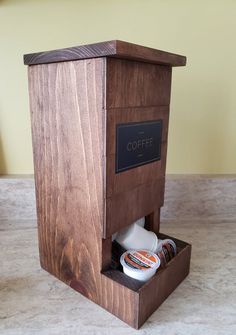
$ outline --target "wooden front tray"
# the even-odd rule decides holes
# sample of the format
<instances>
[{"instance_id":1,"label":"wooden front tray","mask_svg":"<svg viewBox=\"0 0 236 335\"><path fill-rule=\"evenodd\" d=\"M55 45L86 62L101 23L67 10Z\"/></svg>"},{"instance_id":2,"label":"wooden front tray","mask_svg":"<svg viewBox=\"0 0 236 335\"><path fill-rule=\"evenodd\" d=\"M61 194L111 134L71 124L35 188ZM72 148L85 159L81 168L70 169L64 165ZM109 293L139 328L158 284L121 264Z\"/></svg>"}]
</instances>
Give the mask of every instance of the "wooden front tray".
<instances>
[{"instance_id":1,"label":"wooden front tray","mask_svg":"<svg viewBox=\"0 0 236 335\"><path fill-rule=\"evenodd\" d=\"M129 277L119 270L108 269L101 274L118 283L119 283L120 289L120 293L127 291L127 295L130 289L133 293L134 304L137 304L138 308L133 309L133 313L129 318L128 322L133 328L139 329L149 317L163 302L175 289L184 279L188 275L190 266L191 245L185 242L164 234L159 233L158 237L162 239L170 238L170 239L174 240L177 246L177 255L169 262L165 268L159 269L155 275L147 282L143 283ZM126 299L126 295L124 292L123 297L126 301L128 306L130 302ZM110 298L112 302L115 297L111 295Z\"/></svg>"}]
</instances>

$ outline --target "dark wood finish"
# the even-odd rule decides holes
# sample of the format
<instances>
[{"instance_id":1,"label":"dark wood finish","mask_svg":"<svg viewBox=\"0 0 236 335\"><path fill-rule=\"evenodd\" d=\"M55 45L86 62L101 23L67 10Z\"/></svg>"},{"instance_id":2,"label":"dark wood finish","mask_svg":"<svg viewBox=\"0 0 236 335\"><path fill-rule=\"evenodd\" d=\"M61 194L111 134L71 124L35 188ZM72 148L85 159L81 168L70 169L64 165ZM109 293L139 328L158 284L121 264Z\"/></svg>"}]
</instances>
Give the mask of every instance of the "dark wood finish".
<instances>
[{"instance_id":1,"label":"dark wood finish","mask_svg":"<svg viewBox=\"0 0 236 335\"><path fill-rule=\"evenodd\" d=\"M105 191L103 162L104 154L104 136L105 114L103 107L103 96L105 63L103 59L81 61L29 67L29 83L34 155L39 240L40 260L42 267L93 301L99 304L132 326L137 322L134 318L134 310L136 310L136 298L133 292L120 286L117 282L101 275L101 267L105 267L110 255L105 253L109 250L109 240L101 240L104 212L104 206L103 202ZM107 255L102 259L103 254Z\"/></svg>"},{"instance_id":2,"label":"dark wood finish","mask_svg":"<svg viewBox=\"0 0 236 335\"><path fill-rule=\"evenodd\" d=\"M155 276L150 279L144 286L139 289L139 307L138 324L138 328L142 326L142 325L149 317L163 302L175 289L184 279L188 274L190 265L191 247L188 243L184 247L178 246L179 251L177 255L169 262L165 268L157 272Z\"/></svg>"},{"instance_id":3,"label":"dark wood finish","mask_svg":"<svg viewBox=\"0 0 236 335\"><path fill-rule=\"evenodd\" d=\"M187 276L189 272L191 252L191 245L167 235L158 233L159 237L163 239L168 238L174 240L177 246L178 253L163 269L159 269L155 275L148 282L144 283L138 281L127 276L123 273L117 270L108 270L103 272L104 275L135 292L136 298L139 307L137 311L138 315L136 317L137 323L133 326L138 329L148 318L163 302L170 294L183 280Z\"/></svg>"},{"instance_id":4,"label":"dark wood finish","mask_svg":"<svg viewBox=\"0 0 236 335\"><path fill-rule=\"evenodd\" d=\"M143 282L141 282L132 278L129 277L121 271L112 269L107 269L107 270L102 272L103 275L107 277L120 284L120 285L130 289L131 290L135 292L136 292L143 286ZM140 297L137 297L137 301L138 299Z\"/></svg>"},{"instance_id":5,"label":"dark wood finish","mask_svg":"<svg viewBox=\"0 0 236 335\"><path fill-rule=\"evenodd\" d=\"M103 164L104 149L103 145L104 139L105 116L102 108L103 74L105 70L103 59L90 60L29 67L29 83L34 155L36 188L40 254L42 266L69 284L71 280L80 280L85 295L89 295L93 301L97 299L97 289L91 290L99 285L100 280L98 275L101 263L101 235L103 223L103 202L105 187ZM86 271L81 270L86 266Z\"/></svg>"},{"instance_id":6,"label":"dark wood finish","mask_svg":"<svg viewBox=\"0 0 236 335\"><path fill-rule=\"evenodd\" d=\"M108 268L110 268L112 261L112 237L104 239L102 239L102 253L101 260L102 264L101 265L101 269L104 270Z\"/></svg>"},{"instance_id":7,"label":"dark wood finish","mask_svg":"<svg viewBox=\"0 0 236 335\"><path fill-rule=\"evenodd\" d=\"M41 266L71 287L118 317L134 328L139 328L148 317L186 276L189 270L190 246L183 242L177 240L178 254L169 264L145 284L132 280L114 266L114 245L111 235L141 217L146 216L146 228L158 233L160 221L160 209L164 201L165 174L171 79L171 65L184 65L185 57L175 55L118 41L112 41L99 44L30 55L25 55L25 63L33 66L29 66L29 83L37 206L39 245ZM159 119L163 120L163 128L161 150L161 160L120 173L115 174L115 130L118 123L150 121Z\"/></svg>"},{"instance_id":8,"label":"dark wood finish","mask_svg":"<svg viewBox=\"0 0 236 335\"><path fill-rule=\"evenodd\" d=\"M116 150L116 125L120 123L143 122L149 120L149 121L156 120L162 120L163 124L162 135L162 142L167 142L168 131L169 111L169 106L148 106L143 107L123 108L119 108L107 109L107 132L106 155L114 155Z\"/></svg>"},{"instance_id":9,"label":"dark wood finish","mask_svg":"<svg viewBox=\"0 0 236 335\"><path fill-rule=\"evenodd\" d=\"M159 50L138 45L135 44L117 40L109 41L61 49L29 54L24 55L24 64L28 65L32 65L76 60L99 57L104 57L109 56L118 58L138 60L144 62L159 64L174 66L182 66L186 65L186 57L179 55Z\"/></svg>"},{"instance_id":10,"label":"dark wood finish","mask_svg":"<svg viewBox=\"0 0 236 335\"><path fill-rule=\"evenodd\" d=\"M107 197L109 198L121 193L125 192L138 187L144 184L149 184L154 181L164 178L165 172L165 159L154 162L150 164L146 164L117 174L114 172L115 162L115 155L108 155L107 158ZM162 152L165 152L167 145L165 141L162 145Z\"/></svg>"},{"instance_id":11,"label":"dark wood finish","mask_svg":"<svg viewBox=\"0 0 236 335\"><path fill-rule=\"evenodd\" d=\"M122 266L120 270L109 269L102 271L104 275L116 281L122 285L129 288L134 291L139 293L141 289L147 287L154 279L155 278L150 279L148 283L141 282L126 275L122 272ZM168 264L163 271L160 267L156 274L157 279L158 281L159 274L163 272L169 267L173 267L173 263L175 263L178 259L180 253L181 255L184 251L188 253L191 252L191 245L183 241L177 239L165 234L158 232L157 234L159 238L164 239L171 239L175 241L177 247L178 253L178 255L170 262ZM171 280L167 280L168 283ZM188 262L189 264L189 259Z\"/></svg>"},{"instance_id":12,"label":"dark wood finish","mask_svg":"<svg viewBox=\"0 0 236 335\"><path fill-rule=\"evenodd\" d=\"M104 232L103 237L105 238L118 231L142 216L147 215L156 210L163 205L164 197L164 181L166 165L167 136L168 132L169 109L171 82L171 68L167 66L162 66L126 60L114 59L108 58L107 63L106 103L107 109L106 170L106 195L107 199L106 214L106 219L104 222ZM116 132L116 125L122 123L151 121L154 120L162 120L163 124L161 156L161 160L116 174L115 172Z\"/></svg>"},{"instance_id":13,"label":"dark wood finish","mask_svg":"<svg viewBox=\"0 0 236 335\"><path fill-rule=\"evenodd\" d=\"M159 234L160 226L160 208L155 209L152 213L145 217L145 228L154 232L157 234Z\"/></svg>"},{"instance_id":14,"label":"dark wood finish","mask_svg":"<svg viewBox=\"0 0 236 335\"><path fill-rule=\"evenodd\" d=\"M118 40L116 43L117 57L119 58L134 59L138 61L165 65L176 66L185 66L186 64L186 57L184 56L155 49L141 46L139 45Z\"/></svg>"},{"instance_id":15,"label":"dark wood finish","mask_svg":"<svg viewBox=\"0 0 236 335\"><path fill-rule=\"evenodd\" d=\"M108 58L107 63L107 108L127 107L164 106L168 106L170 102L171 74L171 67L133 61L128 60Z\"/></svg>"},{"instance_id":16,"label":"dark wood finish","mask_svg":"<svg viewBox=\"0 0 236 335\"><path fill-rule=\"evenodd\" d=\"M107 198L106 205L106 217L104 231L104 238L108 237L112 234L124 228L131 223L144 216L148 215L159 208L163 206L164 198L164 178L154 181L149 184L144 184L138 187L132 189L123 193L118 194L110 198Z\"/></svg>"}]
</instances>

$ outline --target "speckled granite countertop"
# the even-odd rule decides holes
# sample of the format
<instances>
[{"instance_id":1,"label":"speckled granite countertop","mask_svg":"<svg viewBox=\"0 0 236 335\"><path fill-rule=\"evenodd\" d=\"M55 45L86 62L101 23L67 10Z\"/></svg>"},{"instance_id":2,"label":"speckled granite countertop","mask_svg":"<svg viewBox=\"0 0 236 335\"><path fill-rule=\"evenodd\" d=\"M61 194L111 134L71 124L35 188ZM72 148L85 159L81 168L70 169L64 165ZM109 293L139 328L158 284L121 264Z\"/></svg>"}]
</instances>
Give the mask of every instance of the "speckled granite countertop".
<instances>
[{"instance_id":1,"label":"speckled granite countertop","mask_svg":"<svg viewBox=\"0 0 236 335\"><path fill-rule=\"evenodd\" d=\"M166 219L162 226L162 232L192 243L193 247L192 253L191 272L187 278L150 318L139 331L134 330L118 319L71 289L41 269L39 263L37 244L37 231L35 222L34 211L28 209L29 216L24 217L23 210L12 215L12 219L2 211L0 215L0 334L7 335L48 334L104 334L114 334L121 335L138 334L197 335L201 334L214 335L236 335L236 222L232 212L229 217L215 219L198 218L194 215L192 219L188 218L173 220ZM16 196L17 190L10 182L12 189L8 191L13 197L22 197L21 192ZM19 199L20 203L24 204L30 196L26 191L24 199ZM0 195L0 210L6 196Z\"/></svg>"}]
</instances>

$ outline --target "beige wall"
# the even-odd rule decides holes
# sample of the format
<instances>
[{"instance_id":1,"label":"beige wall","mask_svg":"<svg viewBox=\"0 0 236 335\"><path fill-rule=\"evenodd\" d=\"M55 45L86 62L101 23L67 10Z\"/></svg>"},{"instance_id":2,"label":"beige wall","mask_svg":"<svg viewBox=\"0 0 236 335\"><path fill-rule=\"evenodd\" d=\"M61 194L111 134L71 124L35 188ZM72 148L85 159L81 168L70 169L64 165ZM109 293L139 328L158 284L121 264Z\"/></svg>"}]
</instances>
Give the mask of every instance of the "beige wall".
<instances>
[{"instance_id":1,"label":"beige wall","mask_svg":"<svg viewBox=\"0 0 236 335\"><path fill-rule=\"evenodd\" d=\"M112 39L120 39L186 55L188 59L187 68L174 68L173 78L168 159L168 173L236 173L236 17L236 0L201 0L197 1L191 0L93 0L53 0L0 0L0 173L9 173L16 174L33 172L30 126L27 85L27 68L23 66L22 54Z\"/></svg>"}]
</instances>

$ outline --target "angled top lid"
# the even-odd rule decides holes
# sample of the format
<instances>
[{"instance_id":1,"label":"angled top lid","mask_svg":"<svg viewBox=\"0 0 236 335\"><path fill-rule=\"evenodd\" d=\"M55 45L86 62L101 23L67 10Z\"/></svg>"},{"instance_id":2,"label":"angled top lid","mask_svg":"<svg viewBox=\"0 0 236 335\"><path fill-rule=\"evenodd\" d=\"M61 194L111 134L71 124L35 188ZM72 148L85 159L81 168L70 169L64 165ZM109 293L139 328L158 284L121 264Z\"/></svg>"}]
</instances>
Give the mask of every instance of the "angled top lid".
<instances>
[{"instance_id":1,"label":"angled top lid","mask_svg":"<svg viewBox=\"0 0 236 335\"><path fill-rule=\"evenodd\" d=\"M118 58L135 60L140 61L165 65L172 66L182 66L186 65L186 57L179 55L159 50L138 45L118 40L114 40L110 41L92 44L73 47L55 50L29 54L24 55L24 64L29 65L34 65L38 64L59 62L76 60L99 57L106 57L106 56Z\"/></svg>"}]
</instances>

